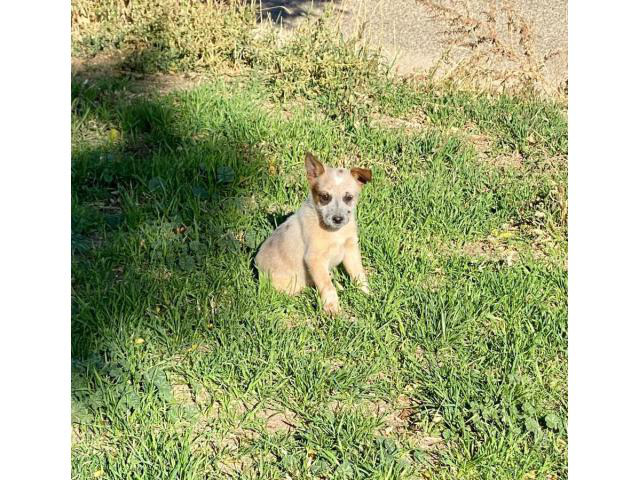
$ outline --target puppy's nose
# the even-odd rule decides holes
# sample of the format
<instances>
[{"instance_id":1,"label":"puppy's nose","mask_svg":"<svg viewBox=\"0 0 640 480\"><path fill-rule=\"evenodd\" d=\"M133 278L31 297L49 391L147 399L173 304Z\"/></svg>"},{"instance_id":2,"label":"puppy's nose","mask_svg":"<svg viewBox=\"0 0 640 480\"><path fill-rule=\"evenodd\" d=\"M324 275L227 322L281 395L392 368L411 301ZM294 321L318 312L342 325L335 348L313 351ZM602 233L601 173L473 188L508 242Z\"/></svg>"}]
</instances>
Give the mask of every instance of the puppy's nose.
<instances>
[{"instance_id":1,"label":"puppy's nose","mask_svg":"<svg viewBox=\"0 0 640 480\"><path fill-rule=\"evenodd\" d=\"M341 224L343 222L344 218L344 217L336 215L337 216L333 216L332 219L335 224Z\"/></svg>"}]
</instances>

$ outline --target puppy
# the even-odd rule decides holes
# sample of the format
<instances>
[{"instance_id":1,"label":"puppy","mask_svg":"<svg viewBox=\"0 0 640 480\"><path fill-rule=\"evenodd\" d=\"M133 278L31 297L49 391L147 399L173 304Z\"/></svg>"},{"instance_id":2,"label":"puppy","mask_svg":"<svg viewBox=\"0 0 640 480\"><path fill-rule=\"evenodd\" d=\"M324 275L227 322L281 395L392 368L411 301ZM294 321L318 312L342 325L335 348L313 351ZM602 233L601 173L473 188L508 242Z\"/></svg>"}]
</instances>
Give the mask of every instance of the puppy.
<instances>
[{"instance_id":1,"label":"puppy","mask_svg":"<svg viewBox=\"0 0 640 480\"><path fill-rule=\"evenodd\" d=\"M352 280L357 283L363 292L369 293L368 281L362 265L356 220L356 205L363 185L371 180L372 175L370 169L358 168L345 169L326 167L311 154L306 153L305 166L311 193L298 211L279 226L260 248L255 260L257 269L267 275L276 289L295 295L305 287L315 285L321 296L324 310L330 314L338 313L340 309L336 289L332 283L330 273L333 268L342 263Z\"/></svg>"}]
</instances>

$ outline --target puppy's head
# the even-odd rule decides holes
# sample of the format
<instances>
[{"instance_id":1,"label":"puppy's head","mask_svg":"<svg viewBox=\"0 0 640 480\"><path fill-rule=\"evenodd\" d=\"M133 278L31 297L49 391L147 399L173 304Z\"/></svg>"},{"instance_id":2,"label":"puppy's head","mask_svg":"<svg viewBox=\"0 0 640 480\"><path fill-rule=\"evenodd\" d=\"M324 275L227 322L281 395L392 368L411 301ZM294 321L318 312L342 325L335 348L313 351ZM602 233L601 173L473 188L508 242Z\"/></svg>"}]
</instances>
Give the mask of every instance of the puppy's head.
<instances>
[{"instance_id":1,"label":"puppy's head","mask_svg":"<svg viewBox=\"0 0 640 480\"><path fill-rule=\"evenodd\" d=\"M312 196L313 203L324 226L330 230L338 230L349 223L352 219L362 186L371 180L371 170L362 168L353 168L349 169L325 167L312 153L307 153L305 159L305 165Z\"/></svg>"}]
</instances>

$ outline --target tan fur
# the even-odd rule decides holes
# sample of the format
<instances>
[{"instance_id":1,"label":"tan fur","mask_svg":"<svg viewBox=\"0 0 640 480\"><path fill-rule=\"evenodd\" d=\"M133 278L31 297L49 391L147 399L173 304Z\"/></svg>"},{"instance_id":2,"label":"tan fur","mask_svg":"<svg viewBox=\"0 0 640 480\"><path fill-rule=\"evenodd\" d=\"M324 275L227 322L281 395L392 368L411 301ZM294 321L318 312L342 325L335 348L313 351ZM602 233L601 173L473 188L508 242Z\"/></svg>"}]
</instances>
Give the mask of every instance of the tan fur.
<instances>
[{"instance_id":1,"label":"tan fur","mask_svg":"<svg viewBox=\"0 0 640 480\"><path fill-rule=\"evenodd\" d=\"M275 288L294 295L306 287L315 285L319 292L326 312L333 314L340 311L338 297L330 275L332 269L342 263L352 280L358 283L362 291L369 293L368 281L362 265L359 245L355 211L359 194L363 185L371 179L371 170L356 167L350 170L325 167L313 155L308 153L305 162L310 189L310 194L299 210L278 227L260 248L255 261L259 271L268 275Z\"/></svg>"}]
</instances>

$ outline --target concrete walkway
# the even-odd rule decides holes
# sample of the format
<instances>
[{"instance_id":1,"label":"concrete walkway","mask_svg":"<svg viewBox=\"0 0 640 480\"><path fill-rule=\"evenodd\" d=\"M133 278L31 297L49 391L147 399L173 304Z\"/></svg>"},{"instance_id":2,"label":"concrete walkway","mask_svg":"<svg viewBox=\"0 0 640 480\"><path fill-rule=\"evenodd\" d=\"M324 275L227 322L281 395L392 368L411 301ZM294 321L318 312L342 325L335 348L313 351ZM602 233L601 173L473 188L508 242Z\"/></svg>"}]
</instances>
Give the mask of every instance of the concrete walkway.
<instances>
[{"instance_id":1,"label":"concrete walkway","mask_svg":"<svg viewBox=\"0 0 640 480\"><path fill-rule=\"evenodd\" d=\"M461 62L472 61L482 64L482 68L499 70L501 75L518 75L518 70L526 70L530 76L540 75L542 81L553 89L564 90L567 83L567 0L466 0L314 0L262 0L263 15L269 15L286 29L292 30L306 18L320 17L329 5L337 10L341 31L352 36L364 23L364 35L372 47L379 48L386 59L400 75L425 73L441 61L445 52L449 52L448 64L440 69L443 75ZM451 31L461 28L466 32L457 38L452 38Z\"/></svg>"}]
</instances>

